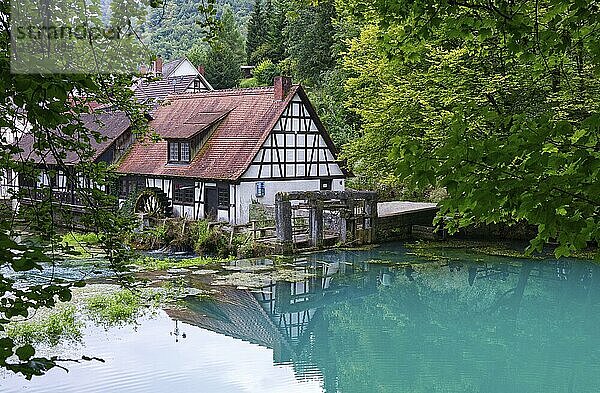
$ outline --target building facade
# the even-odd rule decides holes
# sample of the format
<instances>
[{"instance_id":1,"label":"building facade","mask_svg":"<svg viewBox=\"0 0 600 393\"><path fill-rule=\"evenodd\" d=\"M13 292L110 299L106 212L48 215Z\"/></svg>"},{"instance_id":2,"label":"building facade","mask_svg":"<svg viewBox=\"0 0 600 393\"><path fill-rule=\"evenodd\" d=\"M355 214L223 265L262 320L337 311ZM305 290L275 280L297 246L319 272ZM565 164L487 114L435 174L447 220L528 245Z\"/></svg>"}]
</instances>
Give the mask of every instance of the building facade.
<instances>
[{"instance_id":1,"label":"building facade","mask_svg":"<svg viewBox=\"0 0 600 393\"><path fill-rule=\"evenodd\" d=\"M251 206L273 207L277 192L294 191L341 190L345 188L346 173L337 157L336 149L301 86L292 85L289 78L278 77L272 87L210 91L170 96L149 115L149 126L156 138L136 138L126 114L109 110L100 110L82 116L85 127L103 135L100 141L91 141L95 153L91 160L112 166L120 177L115 189L102 189L112 193L118 193L120 205L131 201L136 212L159 217L167 216L228 222L232 224L249 223ZM22 176L18 180L20 189L51 188L56 199L65 205L80 206L76 191L87 186L55 165L51 157L30 157L37 161L42 170L38 179L28 179ZM17 142L24 152L33 151L32 147L35 142L31 136L25 135ZM82 159L67 151L64 164L75 166Z\"/></svg>"}]
</instances>

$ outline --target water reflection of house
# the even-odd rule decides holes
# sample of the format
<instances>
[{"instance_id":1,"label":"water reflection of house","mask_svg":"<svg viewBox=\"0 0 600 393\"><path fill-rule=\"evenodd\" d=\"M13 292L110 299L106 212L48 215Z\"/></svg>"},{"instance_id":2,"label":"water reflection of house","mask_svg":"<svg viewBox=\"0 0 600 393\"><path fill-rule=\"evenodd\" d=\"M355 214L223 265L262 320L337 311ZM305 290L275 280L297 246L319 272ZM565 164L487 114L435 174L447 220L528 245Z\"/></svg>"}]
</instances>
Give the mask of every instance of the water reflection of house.
<instances>
[{"instance_id":1,"label":"water reflection of house","mask_svg":"<svg viewBox=\"0 0 600 393\"><path fill-rule=\"evenodd\" d=\"M311 359L315 343L314 337L317 326L322 319L322 307L375 292L377 285L382 282L380 269L363 272L362 285L344 285L344 277L355 272L353 265L342 262L326 262L311 258L295 260L295 268L301 272L314 274L306 279L296 282L274 281L257 291L240 290L230 287L220 287L219 292L210 301L190 300L185 310L166 310L170 317L202 328L269 348L273 350L273 360L275 364L292 363L298 378L314 378L317 369Z\"/></svg>"}]
</instances>

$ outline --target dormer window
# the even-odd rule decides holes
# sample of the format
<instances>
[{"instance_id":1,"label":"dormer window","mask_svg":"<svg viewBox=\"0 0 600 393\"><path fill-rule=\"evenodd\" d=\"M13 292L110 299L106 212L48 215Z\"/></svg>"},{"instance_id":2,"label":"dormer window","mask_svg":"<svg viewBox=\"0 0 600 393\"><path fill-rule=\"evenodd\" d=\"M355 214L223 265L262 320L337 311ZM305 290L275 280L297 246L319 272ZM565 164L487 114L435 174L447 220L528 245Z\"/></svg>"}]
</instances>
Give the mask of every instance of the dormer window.
<instances>
[{"instance_id":1,"label":"dormer window","mask_svg":"<svg viewBox=\"0 0 600 393\"><path fill-rule=\"evenodd\" d=\"M165 121L156 131L168 142L167 151L168 158L167 160L169 164L189 164L194 158L204 144L211 136L214 131L231 110L220 112L201 112L191 113L188 119L181 124L173 126L171 122Z\"/></svg>"},{"instance_id":2,"label":"dormer window","mask_svg":"<svg viewBox=\"0 0 600 393\"><path fill-rule=\"evenodd\" d=\"M190 161L190 141L168 141L168 163L184 164L188 164Z\"/></svg>"}]
</instances>

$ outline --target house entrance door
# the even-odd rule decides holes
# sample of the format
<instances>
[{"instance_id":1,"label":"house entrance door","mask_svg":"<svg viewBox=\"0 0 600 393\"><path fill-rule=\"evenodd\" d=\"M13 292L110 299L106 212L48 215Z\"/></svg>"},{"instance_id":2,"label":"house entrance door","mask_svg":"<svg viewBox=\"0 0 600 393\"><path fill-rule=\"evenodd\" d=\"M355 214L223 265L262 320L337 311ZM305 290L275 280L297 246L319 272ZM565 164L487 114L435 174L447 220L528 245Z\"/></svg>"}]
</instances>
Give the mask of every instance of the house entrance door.
<instances>
[{"instance_id":1,"label":"house entrance door","mask_svg":"<svg viewBox=\"0 0 600 393\"><path fill-rule=\"evenodd\" d=\"M204 206L205 212L205 218L215 221L217 220L218 204L218 193L216 187L206 187L205 190L204 200L205 202Z\"/></svg>"}]
</instances>

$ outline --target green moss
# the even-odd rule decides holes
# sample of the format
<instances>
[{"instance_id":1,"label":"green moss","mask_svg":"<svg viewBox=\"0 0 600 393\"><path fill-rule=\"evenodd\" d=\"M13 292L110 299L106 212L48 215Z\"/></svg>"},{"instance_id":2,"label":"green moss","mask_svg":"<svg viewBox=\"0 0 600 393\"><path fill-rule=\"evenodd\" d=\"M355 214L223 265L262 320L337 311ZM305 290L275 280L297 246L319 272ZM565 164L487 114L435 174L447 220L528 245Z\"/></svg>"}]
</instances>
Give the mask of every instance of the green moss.
<instances>
[{"instance_id":1,"label":"green moss","mask_svg":"<svg viewBox=\"0 0 600 393\"><path fill-rule=\"evenodd\" d=\"M538 255L531 256L526 254L524 250L517 249L509 244L500 242L489 242L452 239L445 241L418 241L413 243L409 243L405 246L413 251L416 256L428 258L435 258L452 259L444 255L440 256L439 253L449 250L464 250L468 252L476 253L493 256L530 259L543 259L543 257Z\"/></svg>"},{"instance_id":2,"label":"green moss","mask_svg":"<svg viewBox=\"0 0 600 393\"><path fill-rule=\"evenodd\" d=\"M60 310L52 312L36 320L10 323L7 328L7 335L19 344L38 344L42 343L54 346L63 340L76 341L80 341L82 336L81 330L84 324L77 320L75 307L69 306Z\"/></svg>"}]
</instances>

